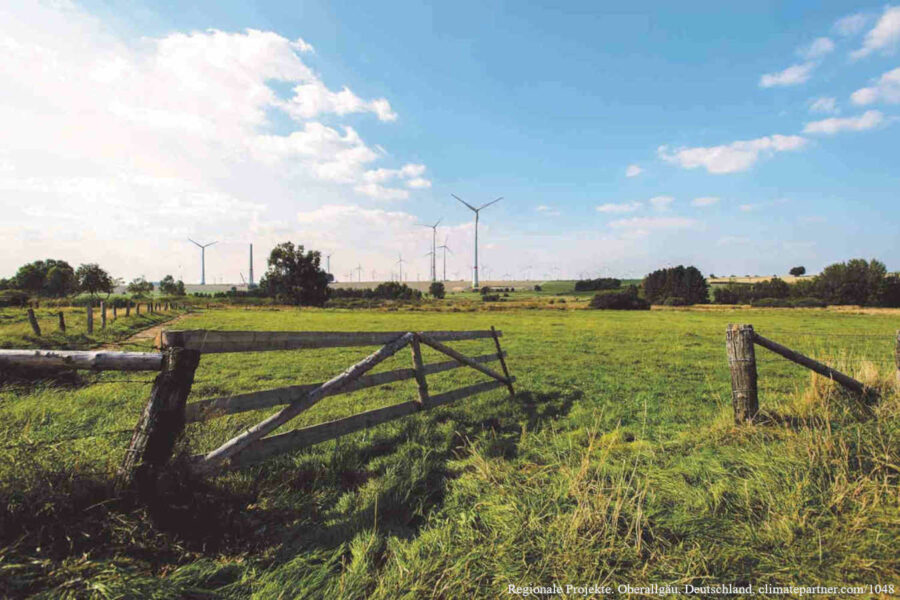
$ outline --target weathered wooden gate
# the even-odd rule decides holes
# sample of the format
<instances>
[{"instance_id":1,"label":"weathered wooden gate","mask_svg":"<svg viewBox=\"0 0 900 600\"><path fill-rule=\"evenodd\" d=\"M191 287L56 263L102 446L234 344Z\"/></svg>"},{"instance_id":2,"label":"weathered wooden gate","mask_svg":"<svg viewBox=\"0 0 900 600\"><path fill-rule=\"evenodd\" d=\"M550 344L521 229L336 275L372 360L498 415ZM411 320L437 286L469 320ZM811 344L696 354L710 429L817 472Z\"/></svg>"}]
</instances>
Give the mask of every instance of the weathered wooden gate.
<instances>
[{"instance_id":1,"label":"weathered wooden gate","mask_svg":"<svg viewBox=\"0 0 900 600\"><path fill-rule=\"evenodd\" d=\"M165 331L157 339L164 357L162 372L155 383L150 401L136 428L123 470L124 481L129 481L133 472L144 462L151 468L169 457L160 455L171 451L174 440L186 423L269 407L285 405L282 409L206 454L193 457L193 469L202 473L228 468L239 468L407 415L504 386L514 396L513 379L509 373L499 339L503 333L492 328L479 331L381 332L265 332L243 331ZM203 400L191 403L186 402L195 370L202 354L363 346L378 345L379 349L328 381ZM418 399L368 411L344 418L267 437L271 433L326 397L414 378L418 386ZM469 367L489 376L490 380L434 395L429 394L427 376L460 367ZM495 352L469 358L443 342L492 338ZM368 371L406 346L411 347L412 367L367 375ZM453 359L442 362L423 364L421 349L423 343ZM498 360L503 373L498 373L484 364Z\"/></svg>"}]
</instances>

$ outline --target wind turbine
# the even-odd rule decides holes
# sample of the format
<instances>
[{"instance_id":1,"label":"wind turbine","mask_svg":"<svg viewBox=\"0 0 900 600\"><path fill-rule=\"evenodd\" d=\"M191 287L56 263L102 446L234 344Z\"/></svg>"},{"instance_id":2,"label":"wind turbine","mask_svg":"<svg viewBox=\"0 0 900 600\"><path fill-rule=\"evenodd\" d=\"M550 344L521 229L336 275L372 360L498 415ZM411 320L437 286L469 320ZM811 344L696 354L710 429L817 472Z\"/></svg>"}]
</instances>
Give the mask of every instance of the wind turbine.
<instances>
[{"instance_id":1,"label":"wind turbine","mask_svg":"<svg viewBox=\"0 0 900 600\"><path fill-rule=\"evenodd\" d=\"M211 242L204 245L197 242L189 238L188 238L190 242L201 248L201 285L205 285L205 248L211 246L217 243L217 241Z\"/></svg>"},{"instance_id":2,"label":"wind turbine","mask_svg":"<svg viewBox=\"0 0 900 600\"><path fill-rule=\"evenodd\" d=\"M331 274L330 263L330 259L333 253L331 253L326 255L326 260L327 264L326 269L327 273Z\"/></svg>"},{"instance_id":3,"label":"wind turbine","mask_svg":"<svg viewBox=\"0 0 900 600\"><path fill-rule=\"evenodd\" d=\"M448 250L452 255L452 250L447 246L447 242L448 238L445 236L445 241L443 245L437 248L444 250L443 255L443 281L447 281L446 260Z\"/></svg>"},{"instance_id":4,"label":"wind turbine","mask_svg":"<svg viewBox=\"0 0 900 600\"><path fill-rule=\"evenodd\" d=\"M361 275L363 268L362 270L361 264L358 264L357 270L358 274L358 282L361 282Z\"/></svg>"},{"instance_id":5,"label":"wind turbine","mask_svg":"<svg viewBox=\"0 0 900 600\"><path fill-rule=\"evenodd\" d=\"M431 275L432 281L437 281L436 272L436 230L438 225L442 222L442 217L433 225L421 225L424 227L433 228L433 237L431 269Z\"/></svg>"},{"instance_id":6,"label":"wind turbine","mask_svg":"<svg viewBox=\"0 0 900 600\"><path fill-rule=\"evenodd\" d=\"M402 277L402 266L404 262L402 258L402 254L398 254L399 258L399 259L396 264L400 265L399 266L399 281L401 284L403 280Z\"/></svg>"},{"instance_id":7,"label":"wind turbine","mask_svg":"<svg viewBox=\"0 0 900 600\"><path fill-rule=\"evenodd\" d=\"M478 224L480 211L502 199L502 196L496 199L483 205L477 209L454 194L450 194L455 198L475 213L475 233L474 256L473 283L473 288L479 288L478 267Z\"/></svg>"}]
</instances>

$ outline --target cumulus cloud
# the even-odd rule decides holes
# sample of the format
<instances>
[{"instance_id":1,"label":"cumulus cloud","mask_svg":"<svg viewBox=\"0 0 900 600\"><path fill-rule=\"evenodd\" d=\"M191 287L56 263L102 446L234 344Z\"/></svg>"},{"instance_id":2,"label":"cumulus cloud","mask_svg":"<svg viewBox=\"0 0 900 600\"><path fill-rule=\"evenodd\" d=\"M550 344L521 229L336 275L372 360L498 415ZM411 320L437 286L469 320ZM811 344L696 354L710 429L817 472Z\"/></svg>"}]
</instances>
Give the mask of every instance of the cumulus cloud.
<instances>
[{"instance_id":1,"label":"cumulus cloud","mask_svg":"<svg viewBox=\"0 0 900 600\"><path fill-rule=\"evenodd\" d=\"M834 41L827 37L819 37L809 44L798 49L798 53L803 59L812 60L823 57L833 51L835 47Z\"/></svg>"},{"instance_id":2,"label":"cumulus cloud","mask_svg":"<svg viewBox=\"0 0 900 600\"><path fill-rule=\"evenodd\" d=\"M658 155L664 160L687 169L702 167L715 174L724 174L744 171L753 166L761 156L770 156L777 152L794 151L803 148L808 141L804 138L796 135L786 136L777 134L750 140L736 141L729 144L709 147L677 148L670 151L667 146L659 146Z\"/></svg>"},{"instance_id":3,"label":"cumulus cloud","mask_svg":"<svg viewBox=\"0 0 900 600\"><path fill-rule=\"evenodd\" d=\"M661 195L650 198L649 202L656 210L661 211L665 211L669 210L670 205L674 202L674 198L670 196Z\"/></svg>"},{"instance_id":4,"label":"cumulus cloud","mask_svg":"<svg viewBox=\"0 0 900 600\"><path fill-rule=\"evenodd\" d=\"M641 167L635 164L632 164L627 167L626 172L626 177L635 177L641 174L643 170Z\"/></svg>"},{"instance_id":5,"label":"cumulus cloud","mask_svg":"<svg viewBox=\"0 0 900 600\"><path fill-rule=\"evenodd\" d=\"M862 47L851 53L851 58L857 59L865 57L875 52L890 54L894 52L900 44L900 6L887 6L876 24L864 37Z\"/></svg>"},{"instance_id":6,"label":"cumulus cloud","mask_svg":"<svg viewBox=\"0 0 900 600\"><path fill-rule=\"evenodd\" d=\"M0 187L16 200L4 216L4 233L16 251L0 254L0 273L9 273L24 261L57 254L75 263L100 261L115 274L129 278L142 272L153 279L199 258L185 258L184 236L223 239L207 257L208 274L217 264L244 265L246 240L268 245L296 234L296 228L285 227L285 215L332 201L404 199L415 190L429 187L424 165L381 166L391 159L385 150L362 139L355 129L339 124L340 116L362 112L387 123L397 118L386 98L362 99L345 86L332 92L304 60L314 50L307 42L260 30L173 32L157 38L130 39L79 8L69 3L11 3L0 9L0 82L0 122L5 123ZM49 217L41 228L30 227L35 213L67 216ZM287 98L279 96L273 81L293 89ZM147 240L123 246L118 240ZM227 277L238 281L237 266ZM328 115L329 125L317 120Z\"/></svg>"},{"instance_id":7,"label":"cumulus cloud","mask_svg":"<svg viewBox=\"0 0 900 600\"><path fill-rule=\"evenodd\" d=\"M865 131L879 126L886 122L882 113L876 110L870 110L861 115L856 117L838 118L831 118L807 123L804 128L804 133L810 133L833 134L845 131Z\"/></svg>"},{"instance_id":8,"label":"cumulus cloud","mask_svg":"<svg viewBox=\"0 0 900 600\"><path fill-rule=\"evenodd\" d=\"M609 223L609 226L616 229L642 230L649 231L657 230L678 229L692 228L698 225L698 220L682 217L634 217L632 218L615 220Z\"/></svg>"},{"instance_id":9,"label":"cumulus cloud","mask_svg":"<svg viewBox=\"0 0 900 600\"><path fill-rule=\"evenodd\" d=\"M815 113L824 113L833 114L838 112L836 100L834 97L820 97L811 101L809 105L809 111Z\"/></svg>"},{"instance_id":10,"label":"cumulus cloud","mask_svg":"<svg viewBox=\"0 0 900 600\"><path fill-rule=\"evenodd\" d=\"M836 21L833 26L833 30L840 35L845 37L855 35L862 31L868 21L868 17L864 14L858 13L856 14L848 15Z\"/></svg>"},{"instance_id":11,"label":"cumulus cloud","mask_svg":"<svg viewBox=\"0 0 900 600\"><path fill-rule=\"evenodd\" d=\"M867 105L875 102L896 103L900 103L900 68L896 68L883 74L873 86L862 88L854 92L851 96L851 100L854 104L861 105Z\"/></svg>"},{"instance_id":12,"label":"cumulus cloud","mask_svg":"<svg viewBox=\"0 0 900 600\"><path fill-rule=\"evenodd\" d=\"M691 205L695 207L706 207L711 206L719 202L719 197L699 197L691 200Z\"/></svg>"},{"instance_id":13,"label":"cumulus cloud","mask_svg":"<svg viewBox=\"0 0 900 600\"><path fill-rule=\"evenodd\" d=\"M602 213L624 213L638 211L643 205L639 202L633 202L631 203L622 203L618 204L612 203L608 203L596 206L596 211Z\"/></svg>"},{"instance_id":14,"label":"cumulus cloud","mask_svg":"<svg viewBox=\"0 0 900 600\"><path fill-rule=\"evenodd\" d=\"M547 216L559 216L560 212L553 207L546 205L540 205L536 207L536 211L541 213Z\"/></svg>"},{"instance_id":15,"label":"cumulus cloud","mask_svg":"<svg viewBox=\"0 0 900 600\"><path fill-rule=\"evenodd\" d=\"M760 87L766 88L778 86L791 86L800 84L809 80L812 72L816 66L814 62L804 62L806 63L792 65L781 71L762 75L759 82Z\"/></svg>"}]
</instances>

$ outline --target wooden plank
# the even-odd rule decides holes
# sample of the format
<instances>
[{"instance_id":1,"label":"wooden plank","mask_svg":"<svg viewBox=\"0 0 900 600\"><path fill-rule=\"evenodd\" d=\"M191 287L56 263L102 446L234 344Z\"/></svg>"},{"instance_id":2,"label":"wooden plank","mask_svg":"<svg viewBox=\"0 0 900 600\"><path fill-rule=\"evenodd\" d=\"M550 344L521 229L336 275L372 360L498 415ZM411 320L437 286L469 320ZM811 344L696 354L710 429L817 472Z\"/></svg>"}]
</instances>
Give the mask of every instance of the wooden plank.
<instances>
[{"instance_id":1,"label":"wooden plank","mask_svg":"<svg viewBox=\"0 0 900 600\"><path fill-rule=\"evenodd\" d=\"M321 332L269 331L167 330L160 335L162 347L176 346L208 353L263 351L382 345L387 344L403 336L406 332ZM492 331L484 331L443 331L425 332L433 339L439 341L454 341L493 338ZM502 332L497 331L498 336L502 336Z\"/></svg>"},{"instance_id":2,"label":"wooden plank","mask_svg":"<svg viewBox=\"0 0 900 600\"><path fill-rule=\"evenodd\" d=\"M753 420L758 412L758 379L753 341L753 325L743 325L729 324L726 330L726 351L730 369L732 389L732 400L735 423L739 424Z\"/></svg>"},{"instance_id":3,"label":"wooden plank","mask_svg":"<svg viewBox=\"0 0 900 600\"><path fill-rule=\"evenodd\" d=\"M216 469L255 442L314 405L324 397L338 392L381 362L393 355L411 341L413 334L407 333L376 351L343 372L280 411L247 430L206 455L201 470L210 471Z\"/></svg>"},{"instance_id":4,"label":"wooden plank","mask_svg":"<svg viewBox=\"0 0 900 600\"><path fill-rule=\"evenodd\" d=\"M515 397L515 393L514 388L511 382L511 376L504 358L499 339L496 333L494 326L491 326L491 331L495 334L493 337L503 373L506 379L509 383L508 388L511 397Z\"/></svg>"},{"instance_id":5,"label":"wooden plank","mask_svg":"<svg viewBox=\"0 0 900 600\"><path fill-rule=\"evenodd\" d=\"M207 399L187 404L186 417L187 422L202 421L221 416L287 404L302 399L305 395L324 384L324 382L311 384L292 386L237 395ZM414 369L399 369L360 377L338 392L342 394L414 378L415 374ZM426 375L439 373L463 367L458 361L453 360L424 365L423 370ZM496 353L471 358L480 363L498 360Z\"/></svg>"},{"instance_id":6,"label":"wooden plank","mask_svg":"<svg viewBox=\"0 0 900 600\"><path fill-rule=\"evenodd\" d=\"M441 343L420 331L419 336L420 341L445 354L455 359L461 363L474 369L499 381L509 384L509 380L498 373L488 368L483 366L455 350Z\"/></svg>"},{"instance_id":7,"label":"wooden plank","mask_svg":"<svg viewBox=\"0 0 900 600\"><path fill-rule=\"evenodd\" d=\"M769 339L754 333L753 341L757 344L789 360L812 370L821 375L834 380L846 388L860 394L865 393L866 387L864 384L824 364L807 357Z\"/></svg>"},{"instance_id":8,"label":"wooden plank","mask_svg":"<svg viewBox=\"0 0 900 600\"><path fill-rule=\"evenodd\" d=\"M230 466L239 468L260 462L277 455L297 450L358 431L417 412L505 386L505 382L487 381L431 396L428 405L423 406L416 400L368 411L333 421L316 425L261 439L236 456Z\"/></svg>"},{"instance_id":9,"label":"wooden plank","mask_svg":"<svg viewBox=\"0 0 900 600\"><path fill-rule=\"evenodd\" d=\"M10 365L26 367L55 367L96 370L141 371L159 371L162 367L163 358L161 353L120 352L98 351L77 351L33 350L24 349L20 350L0 350L0 365Z\"/></svg>"}]
</instances>

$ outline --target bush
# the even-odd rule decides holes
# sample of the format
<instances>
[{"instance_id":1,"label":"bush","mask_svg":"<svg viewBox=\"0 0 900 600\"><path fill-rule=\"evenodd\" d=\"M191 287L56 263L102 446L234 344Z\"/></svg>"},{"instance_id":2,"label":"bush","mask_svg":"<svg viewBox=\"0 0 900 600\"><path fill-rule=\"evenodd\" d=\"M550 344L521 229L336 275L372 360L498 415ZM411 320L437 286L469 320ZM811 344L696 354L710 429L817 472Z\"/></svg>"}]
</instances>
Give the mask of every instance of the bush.
<instances>
[{"instance_id":1,"label":"bush","mask_svg":"<svg viewBox=\"0 0 900 600\"><path fill-rule=\"evenodd\" d=\"M680 297L674 296L670 296L663 301L663 305L668 306L687 306L688 304L685 299Z\"/></svg>"},{"instance_id":2,"label":"bush","mask_svg":"<svg viewBox=\"0 0 900 600\"><path fill-rule=\"evenodd\" d=\"M709 292L708 284L700 271L692 266L679 266L671 268L657 270L647 275L642 283L645 298L652 303L660 303L669 297L683 297L687 304L703 304L708 302Z\"/></svg>"},{"instance_id":3,"label":"bush","mask_svg":"<svg viewBox=\"0 0 900 600\"><path fill-rule=\"evenodd\" d=\"M541 292L542 290L542 289L541 285L535 285L534 287L534 291Z\"/></svg>"},{"instance_id":4,"label":"bush","mask_svg":"<svg viewBox=\"0 0 900 600\"><path fill-rule=\"evenodd\" d=\"M29 294L21 290L9 289L0 291L0 307L24 307L28 304L29 298Z\"/></svg>"},{"instance_id":5,"label":"bush","mask_svg":"<svg viewBox=\"0 0 900 600\"><path fill-rule=\"evenodd\" d=\"M808 297L799 297L797 298L791 298L790 302L793 307L824 307L828 305L820 298Z\"/></svg>"},{"instance_id":6,"label":"bush","mask_svg":"<svg viewBox=\"0 0 900 600\"><path fill-rule=\"evenodd\" d=\"M441 299L445 298L445 285L441 282L432 282L429 288L429 292L434 298Z\"/></svg>"},{"instance_id":7,"label":"bush","mask_svg":"<svg viewBox=\"0 0 900 600\"><path fill-rule=\"evenodd\" d=\"M790 300L783 298L758 298L760 299L755 299L750 303L754 307L778 307L787 308L792 307Z\"/></svg>"},{"instance_id":8,"label":"bush","mask_svg":"<svg viewBox=\"0 0 900 600\"><path fill-rule=\"evenodd\" d=\"M646 300L638 296L636 286L630 286L626 291L601 293L595 295L591 301L589 306L594 309L621 310L650 310L650 303Z\"/></svg>"},{"instance_id":9,"label":"bush","mask_svg":"<svg viewBox=\"0 0 900 600\"><path fill-rule=\"evenodd\" d=\"M497 302L501 300L501 298L499 294L483 294L481 298L483 302Z\"/></svg>"},{"instance_id":10,"label":"bush","mask_svg":"<svg viewBox=\"0 0 900 600\"><path fill-rule=\"evenodd\" d=\"M619 279L611 278L599 278L595 279L577 280L574 289L577 291L595 291L617 289L621 287L621 282Z\"/></svg>"}]
</instances>

